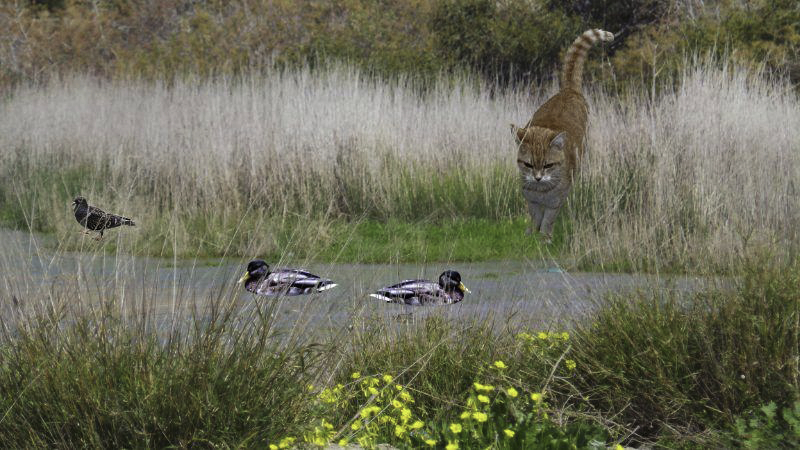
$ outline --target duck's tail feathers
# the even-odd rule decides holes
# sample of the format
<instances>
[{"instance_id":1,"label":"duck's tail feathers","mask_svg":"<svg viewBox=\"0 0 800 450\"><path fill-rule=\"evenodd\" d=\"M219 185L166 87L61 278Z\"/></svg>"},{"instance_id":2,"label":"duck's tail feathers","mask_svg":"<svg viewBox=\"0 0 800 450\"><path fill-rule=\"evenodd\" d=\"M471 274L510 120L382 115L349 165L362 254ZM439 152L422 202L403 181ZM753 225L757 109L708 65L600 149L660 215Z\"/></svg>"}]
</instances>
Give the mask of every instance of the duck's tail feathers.
<instances>
[{"instance_id":1,"label":"duck's tail feathers","mask_svg":"<svg viewBox=\"0 0 800 450\"><path fill-rule=\"evenodd\" d=\"M379 294L373 293L374 294L369 294L369 296L382 301L389 303L394 303L394 300L388 297Z\"/></svg>"},{"instance_id":2,"label":"duck's tail feathers","mask_svg":"<svg viewBox=\"0 0 800 450\"><path fill-rule=\"evenodd\" d=\"M615 34L599 29L591 29L586 31L576 38L567 51L564 60L564 64L562 82L562 89L569 88L581 92L582 77L584 61L590 48L600 41L613 41Z\"/></svg>"},{"instance_id":3,"label":"duck's tail feathers","mask_svg":"<svg viewBox=\"0 0 800 450\"><path fill-rule=\"evenodd\" d=\"M331 283L331 284L322 285L318 287L317 286L317 291L320 292L328 290L337 286L339 285L335 283Z\"/></svg>"}]
</instances>

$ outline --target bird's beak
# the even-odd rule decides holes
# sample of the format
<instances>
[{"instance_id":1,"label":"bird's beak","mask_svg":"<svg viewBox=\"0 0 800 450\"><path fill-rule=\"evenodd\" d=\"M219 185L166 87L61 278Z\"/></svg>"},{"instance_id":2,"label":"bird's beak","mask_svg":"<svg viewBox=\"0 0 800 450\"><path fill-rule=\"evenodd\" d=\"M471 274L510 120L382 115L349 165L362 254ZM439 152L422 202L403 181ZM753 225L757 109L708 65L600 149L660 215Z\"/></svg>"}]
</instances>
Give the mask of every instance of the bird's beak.
<instances>
[{"instance_id":1,"label":"bird's beak","mask_svg":"<svg viewBox=\"0 0 800 450\"><path fill-rule=\"evenodd\" d=\"M470 293L470 290L466 288L464 284L460 282L459 287L462 291L466 293Z\"/></svg>"},{"instance_id":2,"label":"bird's beak","mask_svg":"<svg viewBox=\"0 0 800 450\"><path fill-rule=\"evenodd\" d=\"M250 278L250 276L249 272L245 272L243 276L239 279L237 283L242 283L246 281Z\"/></svg>"}]
</instances>

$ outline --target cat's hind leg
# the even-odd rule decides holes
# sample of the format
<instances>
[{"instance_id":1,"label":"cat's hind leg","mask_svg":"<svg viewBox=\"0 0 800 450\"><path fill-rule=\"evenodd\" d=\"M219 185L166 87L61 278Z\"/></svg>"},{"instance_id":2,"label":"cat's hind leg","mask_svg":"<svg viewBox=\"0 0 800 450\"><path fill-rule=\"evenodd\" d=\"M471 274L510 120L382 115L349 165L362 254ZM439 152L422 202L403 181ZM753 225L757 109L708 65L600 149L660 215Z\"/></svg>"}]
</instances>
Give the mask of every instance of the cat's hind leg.
<instances>
[{"instance_id":1,"label":"cat's hind leg","mask_svg":"<svg viewBox=\"0 0 800 450\"><path fill-rule=\"evenodd\" d=\"M545 209L543 205L536 203L528 202L528 207L531 218L531 223L530 227L526 230L526 234L529 235L540 230L540 226L541 227Z\"/></svg>"}]
</instances>

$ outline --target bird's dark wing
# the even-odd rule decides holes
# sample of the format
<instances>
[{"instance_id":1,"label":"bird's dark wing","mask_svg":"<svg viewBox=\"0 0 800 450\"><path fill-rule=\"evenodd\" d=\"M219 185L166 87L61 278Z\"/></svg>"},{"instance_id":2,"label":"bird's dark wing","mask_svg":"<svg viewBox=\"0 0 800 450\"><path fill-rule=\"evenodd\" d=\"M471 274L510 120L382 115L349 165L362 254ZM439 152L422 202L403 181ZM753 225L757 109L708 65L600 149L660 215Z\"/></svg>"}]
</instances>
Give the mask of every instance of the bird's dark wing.
<instances>
[{"instance_id":1,"label":"bird's dark wing","mask_svg":"<svg viewBox=\"0 0 800 450\"><path fill-rule=\"evenodd\" d=\"M86 220L86 224L87 228L95 230L100 230L118 227L122 225L128 225L132 226L136 224L129 218L113 214L107 213L99 208L90 206L88 210L88 214Z\"/></svg>"},{"instance_id":2,"label":"bird's dark wing","mask_svg":"<svg viewBox=\"0 0 800 450\"><path fill-rule=\"evenodd\" d=\"M86 227L92 230L102 230L108 228L107 223L108 225L109 220L108 218L109 214L102 210L96 207L90 206L86 217Z\"/></svg>"}]
</instances>

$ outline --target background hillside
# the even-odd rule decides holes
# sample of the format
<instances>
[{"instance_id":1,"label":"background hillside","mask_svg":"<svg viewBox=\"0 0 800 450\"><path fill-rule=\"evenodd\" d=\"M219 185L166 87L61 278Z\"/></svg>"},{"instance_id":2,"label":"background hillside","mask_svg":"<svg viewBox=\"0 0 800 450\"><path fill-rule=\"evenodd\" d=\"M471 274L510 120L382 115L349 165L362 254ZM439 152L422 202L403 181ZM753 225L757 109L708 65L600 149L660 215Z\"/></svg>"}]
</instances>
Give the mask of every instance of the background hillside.
<instances>
[{"instance_id":1,"label":"background hillside","mask_svg":"<svg viewBox=\"0 0 800 450\"><path fill-rule=\"evenodd\" d=\"M0 7L0 83L4 85L23 80L41 80L56 74L78 72L110 77L141 76L162 79L187 76L251 73L275 65L282 67L315 64L328 59L344 60L381 75L433 75L466 69L503 82L552 77L566 44L584 29L596 26L619 34L616 42L605 50L604 58L591 58L590 75L606 70L605 83L622 84L672 78L689 55L710 52L798 80L800 76L800 9L794 1L611 0L590 2L579 0L401 0L397 1L359 0L255 0L223 1L207 0L47 0L6 2Z\"/></svg>"}]
</instances>

